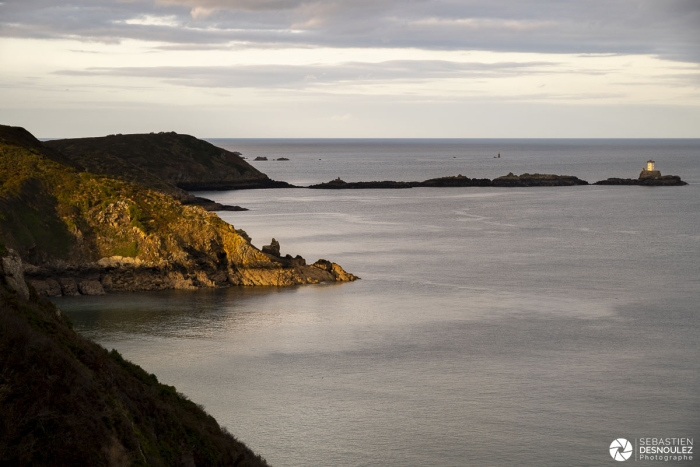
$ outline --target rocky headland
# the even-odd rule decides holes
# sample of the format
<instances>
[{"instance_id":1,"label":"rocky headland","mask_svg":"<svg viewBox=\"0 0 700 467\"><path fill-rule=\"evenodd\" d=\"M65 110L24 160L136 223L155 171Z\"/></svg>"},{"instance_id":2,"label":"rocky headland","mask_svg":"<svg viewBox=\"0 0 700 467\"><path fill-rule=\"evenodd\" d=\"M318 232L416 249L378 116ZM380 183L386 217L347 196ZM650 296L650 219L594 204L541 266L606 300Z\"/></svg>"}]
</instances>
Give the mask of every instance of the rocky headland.
<instances>
[{"instance_id":1,"label":"rocky headland","mask_svg":"<svg viewBox=\"0 0 700 467\"><path fill-rule=\"evenodd\" d=\"M104 466L222 466L265 467L268 463L235 438L201 407L170 386L159 383L157 377L125 359L115 349L110 352L75 332L68 318L48 300L37 295L24 281L24 264L18 253L0 246L0 411L0 466L52 466L59 465Z\"/></svg>"},{"instance_id":2,"label":"rocky headland","mask_svg":"<svg viewBox=\"0 0 700 467\"><path fill-rule=\"evenodd\" d=\"M95 163L83 153L79 160L66 157L58 150L59 145L48 148L23 129L0 126L0 241L17 252L26 265L24 275L39 294L54 296L142 290L187 289L241 285L283 286L331 281L351 281L357 278L334 263L323 260L308 265L303 258L257 249L246 234L196 205L188 205L161 190L108 175L89 172L82 167ZM94 157L99 159L103 153L99 152Z\"/></svg>"},{"instance_id":3,"label":"rocky headland","mask_svg":"<svg viewBox=\"0 0 700 467\"><path fill-rule=\"evenodd\" d=\"M60 154L66 160L90 173L104 175L138 184L183 200L191 198L189 191L224 190L263 188L288 188L290 184L273 180L243 160L241 153L229 151L189 135L183 135L171 132L144 134L114 135L102 137L54 140L45 142L44 146Z\"/></svg>"}]
</instances>

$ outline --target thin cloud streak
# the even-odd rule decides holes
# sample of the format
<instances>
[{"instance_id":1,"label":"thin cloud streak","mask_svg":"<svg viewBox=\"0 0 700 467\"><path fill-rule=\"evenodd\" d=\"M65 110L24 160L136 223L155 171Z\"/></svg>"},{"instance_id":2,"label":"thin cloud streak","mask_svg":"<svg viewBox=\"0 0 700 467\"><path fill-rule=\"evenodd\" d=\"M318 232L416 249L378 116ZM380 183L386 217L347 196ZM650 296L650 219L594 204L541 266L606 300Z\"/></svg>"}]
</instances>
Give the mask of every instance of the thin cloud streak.
<instances>
[{"instance_id":1,"label":"thin cloud streak","mask_svg":"<svg viewBox=\"0 0 700 467\"><path fill-rule=\"evenodd\" d=\"M377 63L366 63L356 62L327 65L263 65L191 67L168 66L160 67L150 67L90 68L83 70L59 70L56 74L71 76L116 76L146 78L156 78L181 85L199 87L236 88L306 88L316 86L342 83L369 84L384 81L400 81L405 82L454 78L489 78L519 75L523 73L536 74L545 73L541 68L556 67L556 62L471 63L464 63L436 60L396 60Z\"/></svg>"}]
</instances>

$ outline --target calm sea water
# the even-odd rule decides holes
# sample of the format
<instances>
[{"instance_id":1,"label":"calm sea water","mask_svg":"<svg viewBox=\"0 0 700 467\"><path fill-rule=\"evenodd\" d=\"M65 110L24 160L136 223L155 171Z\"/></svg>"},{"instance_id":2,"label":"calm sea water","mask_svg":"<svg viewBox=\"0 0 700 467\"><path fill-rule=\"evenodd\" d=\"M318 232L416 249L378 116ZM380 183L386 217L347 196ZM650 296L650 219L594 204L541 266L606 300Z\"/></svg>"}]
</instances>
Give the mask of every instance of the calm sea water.
<instances>
[{"instance_id":1,"label":"calm sea water","mask_svg":"<svg viewBox=\"0 0 700 467\"><path fill-rule=\"evenodd\" d=\"M381 179L416 180L460 173L472 177L494 177L511 171L569 174L592 181L613 176L635 177L646 160L653 157L663 173L681 175L692 184L685 187L582 187L513 189L477 188L339 191L283 190L201 193L218 201L246 206L250 212L220 212L221 217L248 232L259 247L276 237L284 253L334 260L363 279L354 283L281 288L246 288L125 294L57 300L82 333L123 354L197 402L274 465L315 466L613 465L607 449L615 438L666 437L700 438L700 141L283 141L219 140L215 143L243 152L245 156L289 157L290 162L253 162L273 178L305 185L340 177L348 181Z\"/></svg>"}]
</instances>

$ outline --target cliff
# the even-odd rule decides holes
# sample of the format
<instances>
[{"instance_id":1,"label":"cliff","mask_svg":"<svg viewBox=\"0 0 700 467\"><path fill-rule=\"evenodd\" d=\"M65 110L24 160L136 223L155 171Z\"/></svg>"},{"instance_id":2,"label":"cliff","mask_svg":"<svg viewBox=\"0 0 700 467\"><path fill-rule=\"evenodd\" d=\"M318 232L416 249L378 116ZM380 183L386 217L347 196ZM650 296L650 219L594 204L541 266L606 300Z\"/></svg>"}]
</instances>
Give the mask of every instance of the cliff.
<instances>
[{"instance_id":1,"label":"cliff","mask_svg":"<svg viewBox=\"0 0 700 467\"><path fill-rule=\"evenodd\" d=\"M51 303L31 292L22 279L23 264L17 254L4 248L0 252L0 429L0 465L17 466L231 466L262 467L268 464L231 435L199 406L169 386L159 383L156 377L124 359L114 349L110 352L74 332L68 319Z\"/></svg>"},{"instance_id":2,"label":"cliff","mask_svg":"<svg viewBox=\"0 0 700 467\"><path fill-rule=\"evenodd\" d=\"M273 181L243 160L240 153L228 151L191 136L168 133L113 135L102 137L46 141L45 146L59 152L75 164L83 167L91 173L105 175L131 182L177 197L184 196L184 190L225 190L247 188L290 187L287 183Z\"/></svg>"},{"instance_id":3,"label":"cliff","mask_svg":"<svg viewBox=\"0 0 700 467\"><path fill-rule=\"evenodd\" d=\"M18 252L27 264L25 275L41 294L52 295L97 294L112 291L149 290L173 288L182 289L236 285L284 285L355 280L354 276L343 271L339 265L322 260L308 266L302 258L283 257L262 252L252 245L248 236L200 207L183 205L171 196L130 182L86 172L58 161L54 154L35 139L19 141L11 136L20 130L0 126L0 240Z\"/></svg>"}]
</instances>

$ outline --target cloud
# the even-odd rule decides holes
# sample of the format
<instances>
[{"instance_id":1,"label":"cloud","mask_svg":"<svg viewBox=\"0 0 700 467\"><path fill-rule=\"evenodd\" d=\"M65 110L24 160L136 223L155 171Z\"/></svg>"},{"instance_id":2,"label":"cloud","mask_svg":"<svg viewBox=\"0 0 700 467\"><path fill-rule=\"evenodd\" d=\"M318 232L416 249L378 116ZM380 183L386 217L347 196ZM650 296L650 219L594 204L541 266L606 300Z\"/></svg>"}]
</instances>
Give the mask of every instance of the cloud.
<instances>
[{"instance_id":1,"label":"cloud","mask_svg":"<svg viewBox=\"0 0 700 467\"><path fill-rule=\"evenodd\" d=\"M235 41L266 46L351 47L410 47L426 49L511 51L515 52L612 53L657 54L669 58L700 62L700 2L692 0L594 0L565 2L558 0L329 0L323 1L281 0L18 0L0 5L0 34L7 37L78 38L83 40L112 42L127 39L139 39L189 47L225 46Z\"/></svg>"},{"instance_id":2,"label":"cloud","mask_svg":"<svg viewBox=\"0 0 700 467\"><path fill-rule=\"evenodd\" d=\"M136 78L154 78L175 84L194 87L215 88L301 88L320 87L341 84L374 84L388 81L415 82L451 78L488 78L514 76L524 73L535 74L545 73L544 69L557 66L555 62L532 62L466 63L438 60L394 60L377 63L351 62L338 64L296 65L198 66L127 67L113 68L105 67L82 70L59 70L57 74L72 76L118 76Z\"/></svg>"}]
</instances>

